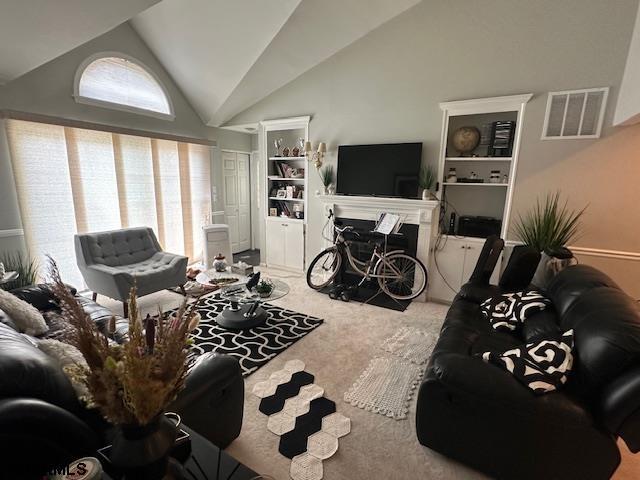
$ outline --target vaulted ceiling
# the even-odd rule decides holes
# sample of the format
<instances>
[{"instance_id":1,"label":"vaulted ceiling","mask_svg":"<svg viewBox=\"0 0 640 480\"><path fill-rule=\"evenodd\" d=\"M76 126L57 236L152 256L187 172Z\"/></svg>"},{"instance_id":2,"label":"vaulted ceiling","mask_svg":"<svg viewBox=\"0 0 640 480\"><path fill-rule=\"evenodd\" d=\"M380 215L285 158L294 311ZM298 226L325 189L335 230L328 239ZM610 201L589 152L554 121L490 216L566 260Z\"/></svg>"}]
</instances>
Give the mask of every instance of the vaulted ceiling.
<instances>
[{"instance_id":1,"label":"vaulted ceiling","mask_svg":"<svg viewBox=\"0 0 640 480\"><path fill-rule=\"evenodd\" d=\"M206 125L223 126L230 119L373 30L421 1L417 0L160 0L0 0L0 84L14 79L128 20L170 74Z\"/></svg>"},{"instance_id":2,"label":"vaulted ceiling","mask_svg":"<svg viewBox=\"0 0 640 480\"><path fill-rule=\"evenodd\" d=\"M159 0L21 0L0 0L0 84L10 81L37 67L110 30L151 6Z\"/></svg>"},{"instance_id":3,"label":"vaulted ceiling","mask_svg":"<svg viewBox=\"0 0 640 480\"><path fill-rule=\"evenodd\" d=\"M165 0L132 19L134 27L173 77L206 124L218 126L382 24L421 1L418 0L207 0Z\"/></svg>"}]
</instances>

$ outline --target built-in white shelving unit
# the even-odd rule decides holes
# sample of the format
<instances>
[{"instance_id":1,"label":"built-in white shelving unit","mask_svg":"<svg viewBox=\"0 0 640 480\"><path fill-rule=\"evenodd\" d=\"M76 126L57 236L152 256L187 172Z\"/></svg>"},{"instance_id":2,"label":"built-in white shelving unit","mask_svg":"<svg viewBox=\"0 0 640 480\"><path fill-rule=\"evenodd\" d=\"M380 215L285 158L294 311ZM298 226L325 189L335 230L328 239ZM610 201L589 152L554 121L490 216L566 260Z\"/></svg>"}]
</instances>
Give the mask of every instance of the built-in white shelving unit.
<instances>
[{"instance_id":1,"label":"built-in white shelving unit","mask_svg":"<svg viewBox=\"0 0 640 480\"><path fill-rule=\"evenodd\" d=\"M518 95L448 102L439 104L443 114L440 151L438 166L438 177L441 188L438 195L441 200L440 223L431 256L430 269L429 298L436 300L450 302L460 288L468 279L475 266L485 238L459 235L457 227L450 231L451 214L455 213L457 223L461 216L488 217L500 221L500 236L505 238L508 231L510 213L519 154L521 133L525 108L532 94ZM481 133L482 140L475 150L464 155L454 149L452 138L457 129L468 126L476 127ZM492 127L495 122L513 122L510 147L499 150L494 148ZM484 182L447 182L447 176L450 168L455 168L457 178L481 178ZM492 184L489 180L492 171L498 171L501 182ZM500 270L500 263L496 268L496 272Z\"/></svg>"},{"instance_id":2,"label":"built-in white shelving unit","mask_svg":"<svg viewBox=\"0 0 640 480\"><path fill-rule=\"evenodd\" d=\"M306 156L282 156L285 147L291 152L295 147L300 148L299 139L307 141L309 137L309 125L310 117L306 116L261 122L259 135L263 168L265 234L264 258L267 266L299 271L305 268L305 226L307 218L309 165ZM278 190L285 191L294 189L294 197L283 197L277 195ZM295 173L281 171L284 164L295 169ZM282 138L281 150L277 151L274 141Z\"/></svg>"}]
</instances>

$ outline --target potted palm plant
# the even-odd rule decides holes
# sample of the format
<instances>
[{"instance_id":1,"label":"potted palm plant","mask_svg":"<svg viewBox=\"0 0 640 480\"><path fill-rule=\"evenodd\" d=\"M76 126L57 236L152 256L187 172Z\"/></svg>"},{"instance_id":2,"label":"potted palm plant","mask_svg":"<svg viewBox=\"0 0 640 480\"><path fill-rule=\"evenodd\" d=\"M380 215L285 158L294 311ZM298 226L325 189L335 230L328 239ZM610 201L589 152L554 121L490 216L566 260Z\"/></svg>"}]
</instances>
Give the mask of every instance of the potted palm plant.
<instances>
[{"instance_id":1,"label":"potted palm plant","mask_svg":"<svg viewBox=\"0 0 640 480\"><path fill-rule=\"evenodd\" d=\"M544 287L555 274L575 262L573 255L567 246L579 237L580 229L580 220L586 209L576 210L569 209L566 201L562 204L559 192L547 194L543 201L538 199L535 206L523 215L519 215L514 225L513 232L517 239L541 252L542 256L532 282L535 286Z\"/></svg>"},{"instance_id":2,"label":"potted palm plant","mask_svg":"<svg viewBox=\"0 0 640 480\"><path fill-rule=\"evenodd\" d=\"M422 196L422 200L431 200L436 198L433 192L436 185L437 177L435 170L429 165L422 167L420 172L419 179L419 186L423 189Z\"/></svg>"}]
</instances>

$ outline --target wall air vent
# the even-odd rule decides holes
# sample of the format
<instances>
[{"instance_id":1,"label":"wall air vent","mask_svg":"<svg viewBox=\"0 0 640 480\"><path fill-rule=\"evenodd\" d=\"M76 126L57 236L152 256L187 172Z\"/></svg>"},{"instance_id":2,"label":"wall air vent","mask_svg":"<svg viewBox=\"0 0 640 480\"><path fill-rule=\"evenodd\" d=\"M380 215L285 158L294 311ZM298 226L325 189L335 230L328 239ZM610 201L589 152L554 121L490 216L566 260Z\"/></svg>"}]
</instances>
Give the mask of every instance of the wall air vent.
<instances>
[{"instance_id":1,"label":"wall air vent","mask_svg":"<svg viewBox=\"0 0 640 480\"><path fill-rule=\"evenodd\" d=\"M609 87L553 92L548 93L548 98L542 136L542 140L553 139L576 139L599 138L604 117Z\"/></svg>"}]
</instances>

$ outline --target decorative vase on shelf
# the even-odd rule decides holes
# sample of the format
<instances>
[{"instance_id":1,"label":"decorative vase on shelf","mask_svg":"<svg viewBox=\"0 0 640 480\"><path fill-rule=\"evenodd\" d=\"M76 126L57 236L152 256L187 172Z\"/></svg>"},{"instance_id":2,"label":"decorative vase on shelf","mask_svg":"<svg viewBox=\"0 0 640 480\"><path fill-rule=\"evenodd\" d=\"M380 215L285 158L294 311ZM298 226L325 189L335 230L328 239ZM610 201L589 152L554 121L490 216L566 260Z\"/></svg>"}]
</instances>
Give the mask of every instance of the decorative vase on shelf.
<instances>
[{"instance_id":1,"label":"decorative vase on shelf","mask_svg":"<svg viewBox=\"0 0 640 480\"><path fill-rule=\"evenodd\" d=\"M422 194L422 200L427 201L432 199L432 195L430 190L427 189L423 189Z\"/></svg>"},{"instance_id":2,"label":"decorative vase on shelf","mask_svg":"<svg viewBox=\"0 0 640 480\"><path fill-rule=\"evenodd\" d=\"M174 413L159 414L146 425L123 425L117 428L110 454L110 461L116 469L124 474L124 478L128 480L160 480L164 478L167 472L170 452L174 445L181 421L179 416Z\"/></svg>"},{"instance_id":3,"label":"decorative vase on shelf","mask_svg":"<svg viewBox=\"0 0 640 480\"><path fill-rule=\"evenodd\" d=\"M335 193L335 185L332 183L326 187L327 193L329 195L334 195Z\"/></svg>"}]
</instances>

